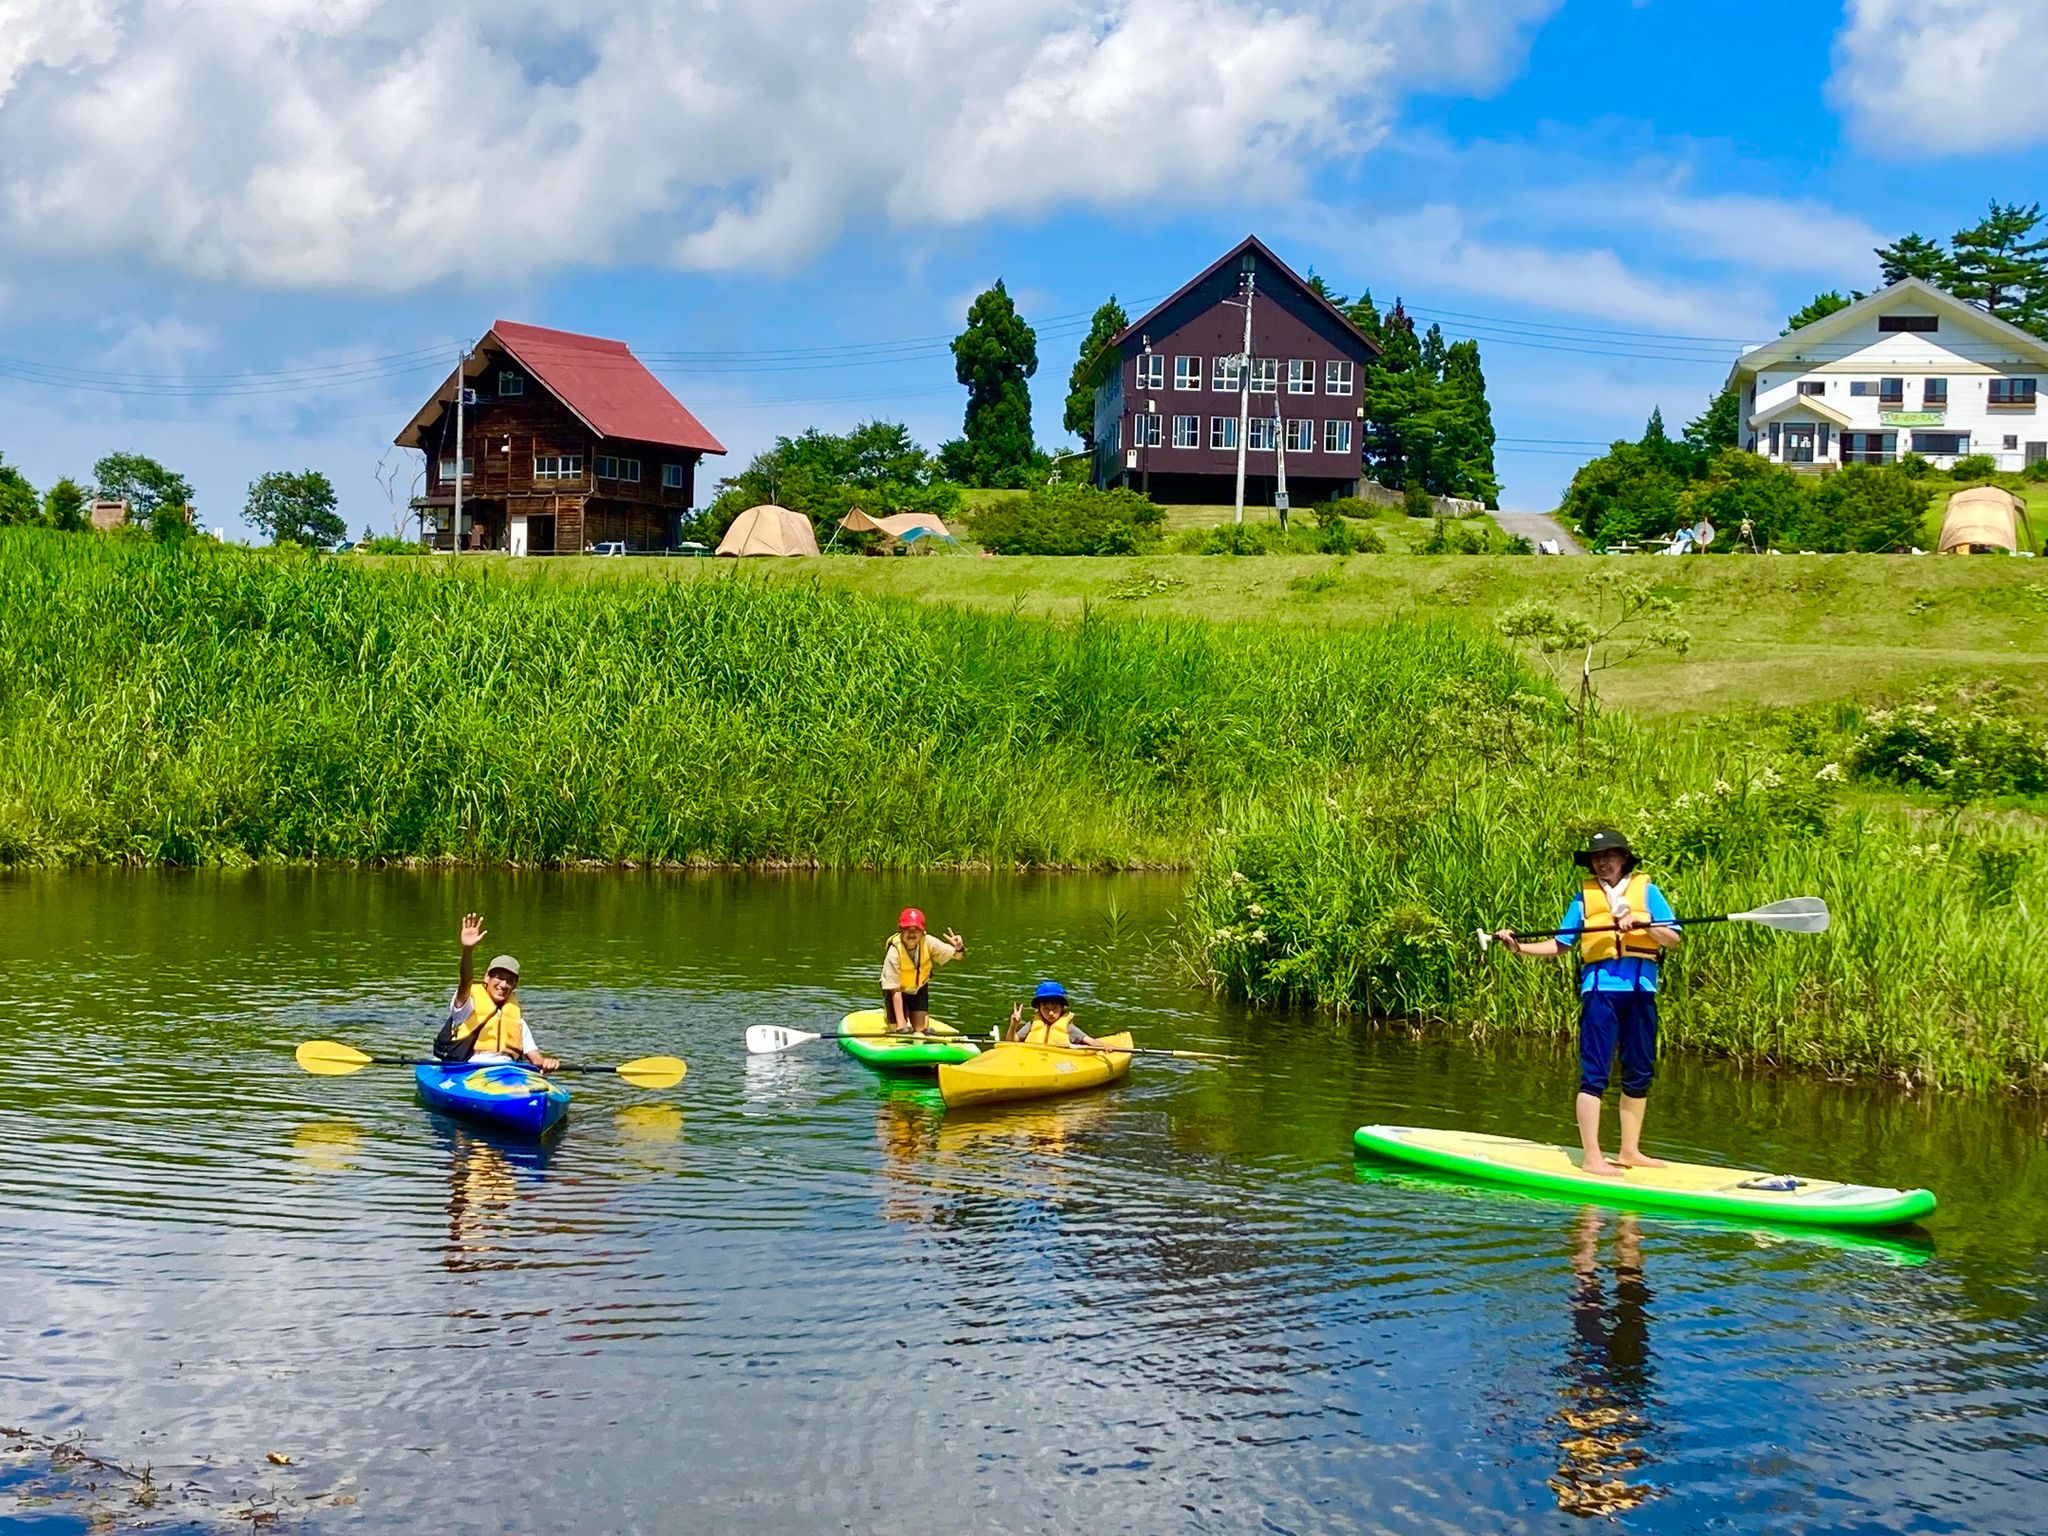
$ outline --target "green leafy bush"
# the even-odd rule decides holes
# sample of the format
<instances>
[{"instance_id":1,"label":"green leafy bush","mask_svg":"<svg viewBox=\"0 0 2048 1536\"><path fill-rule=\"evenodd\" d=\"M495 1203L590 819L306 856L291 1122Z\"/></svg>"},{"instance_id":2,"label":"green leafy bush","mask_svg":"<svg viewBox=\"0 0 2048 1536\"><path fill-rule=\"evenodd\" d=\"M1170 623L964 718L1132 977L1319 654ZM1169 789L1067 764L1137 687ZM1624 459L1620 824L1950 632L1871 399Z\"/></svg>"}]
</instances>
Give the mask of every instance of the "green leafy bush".
<instances>
[{"instance_id":1,"label":"green leafy bush","mask_svg":"<svg viewBox=\"0 0 2048 1536\"><path fill-rule=\"evenodd\" d=\"M1872 712L1848 753L1848 768L1857 776L1934 788L1958 803L1986 795L2048 792L2048 734L2007 712L2002 689L1959 690L1945 698L1926 696L1899 708Z\"/></svg>"},{"instance_id":2,"label":"green leafy bush","mask_svg":"<svg viewBox=\"0 0 2048 1536\"><path fill-rule=\"evenodd\" d=\"M1664 535L1678 522L1682 483L1659 454L1638 444L1616 441L1607 454L1588 462L1577 472L1560 505L1560 515L1590 542L1600 544Z\"/></svg>"},{"instance_id":3,"label":"green leafy bush","mask_svg":"<svg viewBox=\"0 0 2048 1536\"><path fill-rule=\"evenodd\" d=\"M1339 497L1319 504L1314 511L1319 522L1336 518L1347 518L1357 520L1370 520L1378 516L1381 508L1359 497Z\"/></svg>"},{"instance_id":4,"label":"green leafy bush","mask_svg":"<svg viewBox=\"0 0 2048 1536\"><path fill-rule=\"evenodd\" d=\"M1533 554L1533 543L1525 537L1508 535L1492 523L1470 523L1438 518L1433 522L1430 534L1419 548L1421 554L1451 554L1474 555L1503 554Z\"/></svg>"},{"instance_id":5,"label":"green leafy bush","mask_svg":"<svg viewBox=\"0 0 2048 1536\"><path fill-rule=\"evenodd\" d=\"M1868 552L1905 551L1920 539L1931 490L1899 466L1849 465L1827 478L1811 493L1794 531L1802 547L1823 552Z\"/></svg>"},{"instance_id":6,"label":"green leafy bush","mask_svg":"<svg viewBox=\"0 0 2048 1536\"><path fill-rule=\"evenodd\" d=\"M2028 464L2022 472L2023 479L2032 482L2039 482L2048 481L2048 459L2043 459Z\"/></svg>"},{"instance_id":7,"label":"green leafy bush","mask_svg":"<svg viewBox=\"0 0 2048 1536\"><path fill-rule=\"evenodd\" d=\"M974 512L970 526L976 540L997 554L1078 556L1133 554L1155 545L1164 510L1140 493L1124 489L1101 491L1084 485L1063 483L1039 487L1023 496L992 503Z\"/></svg>"},{"instance_id":8,"label":"green leafy bush","mask_svg":"<svg viewBox=\"0 0 2048 1536\"><path fill-rule=\"evenodd\" d=\"M1734 536L1745 518L1753 523L1756 541L1761 548L1785 541L1799 525L1810 493L1797 474L1755 453L1731 448L1713 456L1704 479L1683 497L1683 521L1696 524L1703 517L1730 535L1711 546L1716 550L1731 551L1738 547Z\"/></svg>"},{"instance_id":9,"label":"green leafy bush","mask_svg":"<svg viewBox=\"0 0 2048 1536\"><path fill-rule=\"evenodd\" d=\"M1411 479L1404 485L1403 496L1404 511L1411 517L1426 518L1433 516L1434 508L1425 486L1420 479Z\"/></svg>"},{"instance_id":10,"label":"green leafy bush","mask_svg":"<svg viewBox=\"0 0 2048 1536\"><path fill-rule=\"evenodd\" d=\"M1996 459L1990 454L1973 454L1958 459L1948 472L1951 479L1959 481L1982 480L1992 477L1997 471Z\"/></svg>"}]
</instances>

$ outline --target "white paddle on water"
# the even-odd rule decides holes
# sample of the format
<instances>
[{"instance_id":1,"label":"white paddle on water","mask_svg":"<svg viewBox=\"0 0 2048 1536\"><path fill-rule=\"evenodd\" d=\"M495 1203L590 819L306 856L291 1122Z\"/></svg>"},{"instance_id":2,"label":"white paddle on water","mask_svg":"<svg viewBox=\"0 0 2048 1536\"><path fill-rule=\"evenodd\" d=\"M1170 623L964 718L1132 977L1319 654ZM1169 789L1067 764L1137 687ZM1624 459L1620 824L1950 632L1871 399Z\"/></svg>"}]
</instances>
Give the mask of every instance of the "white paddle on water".
<instances>
[{"instance_id":1,"label":"white paddle on water","mask_svg":"<svg viewBox=\"0 0 2048 1536\"><path fill-rule=\"evenodd\" d=\"M1796 897L1778 901L1750 911L1675 919L1670 926L1682 927L1706 923L1729 922L1751 923L1788 932L1823 933L1829 930L1830 914L1826 903L1818 897ZM1518 939L1538 939L1559 937L1569 933L1614 931L1611 924L1596 928L1575 930L1563 929L1532 933L1516 933ZM1494 941L1494 934L1481 928L1477 935L1483 954Z\"/></svg>"}]
</instances>

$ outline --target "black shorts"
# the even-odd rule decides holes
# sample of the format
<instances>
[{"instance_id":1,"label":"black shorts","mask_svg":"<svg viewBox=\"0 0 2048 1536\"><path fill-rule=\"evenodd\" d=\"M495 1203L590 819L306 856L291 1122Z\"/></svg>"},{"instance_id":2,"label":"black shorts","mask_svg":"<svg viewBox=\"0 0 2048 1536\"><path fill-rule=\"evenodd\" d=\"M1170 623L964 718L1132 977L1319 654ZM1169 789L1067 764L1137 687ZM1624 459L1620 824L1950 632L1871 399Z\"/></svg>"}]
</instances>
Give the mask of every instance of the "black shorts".
<instances>
[{"instance_id":1,"label":"black shorts","mask_svg":"<svg viewBox=\"0 0 2048 1536\"><path fill-rule=\"evenodd\" d=\"M895 1023L895 1014L891 1001L892 997L899 995L903 998L903 1008L906 1021L920 1013L929 1013L929 985L912 992L895 993L885 990L882 994L882 1010L887 1024Z\"/></svg>"}]
</instances>

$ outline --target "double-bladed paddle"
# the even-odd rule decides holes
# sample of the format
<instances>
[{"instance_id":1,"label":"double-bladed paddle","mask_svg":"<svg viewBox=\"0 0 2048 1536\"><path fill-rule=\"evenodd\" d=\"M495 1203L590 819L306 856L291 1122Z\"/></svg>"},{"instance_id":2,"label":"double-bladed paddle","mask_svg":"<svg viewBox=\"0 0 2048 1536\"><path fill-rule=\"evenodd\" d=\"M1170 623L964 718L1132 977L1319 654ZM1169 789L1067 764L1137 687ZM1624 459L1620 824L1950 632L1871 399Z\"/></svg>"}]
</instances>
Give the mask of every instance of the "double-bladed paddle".
<instances>
[{"instance_id":1,"label":"double-bladed paddle","mask_svg":"<svg viewBox=\"0 0 2048 1536\"><path fill-rule=\"evenodd\" d=\"M317 1040L301 1043L294 1054L299 1067L311 1074L329 1076L348 1075L373 1065L402 1066L459 1066L464 1064L440 1062L436 1059L372 1055L336 1041ZM688 1070L685 1061L672 1056L653 1056L615 1065L560 1064L552 1072L615 1075L633 1086L645 1089L667 1089L680 1083Z\"/></svg>"},{"instance_id":2,"label":"double-bladed paddle","mask_svg":"<svg viewBox=\"0 0 2048 1536\"><path fill-rule=\"evenodd\" d=\"M1819 933L1829 931L1830 915L1826 902L1816 897L1796 897L1782 900L1750 911L1674 919L1670 924L1655 925L1683 927L1708 923L1728 922L1751 923L1788 932ZM1537 932L1516 932L1517 939L1537 939L1561 937L1568 934L1615 931L1614 925L1602 925L1594 928L1560 929ZM1483 953L1494 943L1494 934L1481 928L1476 932Z\"/></svg>"},{"instance_id":3,"label":"double-bladed paddle","mask_svg":"<svg viewBox=\"0 0 2048 1536\"><path fill-rule=\"evenodd\" d=\"M770 1054L784 1052L828 1036L778 1026L759 1025L748 1028L744 1036L749 1054ZM1206 1061L1235 1062L1243 1058L1218 1054L1157 1048L1068 1046L1047 1048L1147 1055ZM958 1034L931 1035L900 1033L895 1035L858 1034L853 1039L918 1041L926 1043L953 1043L983 1046L991 1041Z\"/></svg>"}]
</instances>

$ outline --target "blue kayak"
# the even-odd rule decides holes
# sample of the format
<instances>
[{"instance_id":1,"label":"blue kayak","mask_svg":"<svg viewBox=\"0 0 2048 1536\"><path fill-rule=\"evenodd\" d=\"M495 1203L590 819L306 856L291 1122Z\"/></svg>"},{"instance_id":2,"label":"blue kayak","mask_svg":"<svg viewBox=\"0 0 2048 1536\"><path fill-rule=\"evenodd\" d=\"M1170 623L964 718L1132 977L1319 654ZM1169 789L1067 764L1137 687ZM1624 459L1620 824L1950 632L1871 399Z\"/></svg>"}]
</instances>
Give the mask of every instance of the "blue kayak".
<instances>
[{"instance_id":1,"label":"blue kayak","mask_svg":"<svg viewBox=\"0 0 2048 1536\"><path fill-rule=\"evenodd\" d=\"M520 1062L476 1065L467 1063L448 1066L427 1063L414 1069L420 1097L429 1108L485 1126L532 1137L543 1136L561 1121L570 1105L571 1093Z\"/></svg>"}]
</instances>

